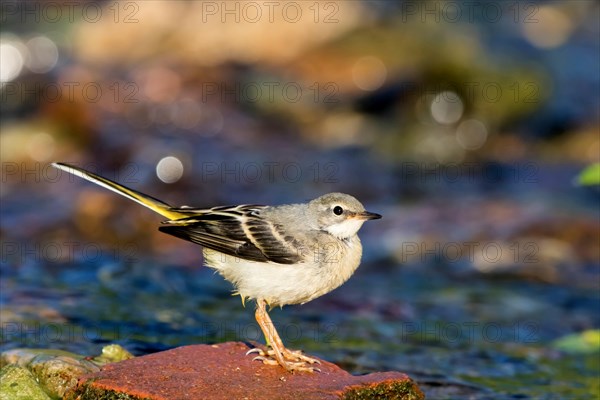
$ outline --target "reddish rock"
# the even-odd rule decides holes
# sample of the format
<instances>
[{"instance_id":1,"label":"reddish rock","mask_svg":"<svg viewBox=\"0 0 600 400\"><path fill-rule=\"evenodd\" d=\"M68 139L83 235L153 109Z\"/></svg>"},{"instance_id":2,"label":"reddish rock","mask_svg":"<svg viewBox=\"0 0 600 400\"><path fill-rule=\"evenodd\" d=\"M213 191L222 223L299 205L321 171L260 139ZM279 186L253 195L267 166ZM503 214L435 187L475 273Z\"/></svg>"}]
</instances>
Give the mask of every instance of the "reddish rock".
<instances>
[{"instance_id":1,"label":"reddish rock","mask_svg":"<svg viewBox=\"0 0 600 400\"><path fill-rule=\"evenodd\" d=\"M416 383L403 373L395 372L374 373L361 376L353 376L332 363L321 360L320 373L290 373L277 366L269 366L253 360L254 355L244 355L249 348L245 343L229 342L216 345L198 345L186 346L107 365L98 372L84 376L79 380L78 385L66 398L82 400L93 399L140 399L163 400L186 399L332 399L407 399L414 400L425 398Z\"/></svg>"}]
</instances>

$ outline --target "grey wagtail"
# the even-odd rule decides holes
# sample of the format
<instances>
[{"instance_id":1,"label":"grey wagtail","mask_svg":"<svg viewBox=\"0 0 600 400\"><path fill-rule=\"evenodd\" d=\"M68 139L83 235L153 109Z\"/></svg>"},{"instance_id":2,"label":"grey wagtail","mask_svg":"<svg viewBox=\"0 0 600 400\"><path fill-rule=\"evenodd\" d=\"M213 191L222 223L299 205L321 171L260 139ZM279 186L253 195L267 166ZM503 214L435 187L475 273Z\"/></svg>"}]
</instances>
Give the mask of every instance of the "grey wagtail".
<instances>
[{"instance_id":1,"label":"grey wagtail","mask_svg":"<svg viewBox=\"0 0 600 400\"><path fill-rule=\"evenodd\" d=\"M271 349L266 352L259 349L252 349L247 353L258 353L257 359L266 364L280 365L289 371L314 371L319 369L311 365L319 361L303 354L286 348L278 334L267 312L267 305L271 307L305 303L329 292L343 284L358 268L362 254L362 247L357 232L366 220L382 218L379 214L367 212L359 201L350 195L339 193L329 193L306 203L275 206L255 205L222 206L204 209L185 206L173 207L159 200L77 167L62 163L52 163L55 167L109 189L154 211L166 218L158 230L203 246L205 264L219 272L226 280L232 283L243 302L247 299L256 300L255 317Z\"/></svg>"}]
</instances>

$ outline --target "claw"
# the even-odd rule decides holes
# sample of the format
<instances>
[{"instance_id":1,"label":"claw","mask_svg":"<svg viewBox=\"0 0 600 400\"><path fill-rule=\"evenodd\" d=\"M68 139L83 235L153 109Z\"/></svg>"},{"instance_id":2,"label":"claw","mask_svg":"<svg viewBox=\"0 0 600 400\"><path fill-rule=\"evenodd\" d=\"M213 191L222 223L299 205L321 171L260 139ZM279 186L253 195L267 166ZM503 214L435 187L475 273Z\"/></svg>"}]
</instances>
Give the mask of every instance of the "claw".
<instances>
[{"instance_id":1,"label":"claw","mask_svg":"<svg viewBox=\"0 0 600 400\"><path fill-rule=\"evenodd\" d=\"M301 372L312 372L310 373L317 372L322 372L319 368L301 365L293 365L288 368L289 371L294 372L298 371Z\"/></svg>"},{"instance_id":2,"label":"claw","mask_svg":"<svg viewBox=\"0 0 600 400\"><path fill-rule=\"evenodd\" d=\"M312 358L305 355L300 351L296 351L284 349L281 355L284 357L283 363L278 362L275 350L268 350L266 351L258 347L250 349L246 353L246 355L257 354L251 361L258 361L268 365L280 365L290 372L302 371L300 372L320 372L322 371L318 368L310 366L310 364L321 364L321 362L317 359Z\"/></svg>"},{"instance_id":3,"label":"claw","mask_svg":"<svg viewBox=\"0 0 600 400\"><path fill-rule=\"evenodd\" d=\"M320 366L321 362L318 359L312 358L305 355L300 351L289 350L285 349L284 356L284 357L288 359L292 359L294 358L310 364L319 364Z\"/></svg>"},{"instance_id":4,"label":"claw","mask_svg":"<svg viewBox=\"0 0 600 400\"><path fill-rule=\"evenodd\" d=\"M246 356L251 354L253 353L257 353L261 355L264 355L264 351L262 349L258 348L253 348L249 350L245 353Z\"/></svg>"},{"instance_id":5,"label":"claw","mask_svg":"<svg viewBox=\"0 0 600 400\"><path fill-rule=\"evenodd\" d=\"M257 356L253 358L252 361L260 361L264 364L271 365L278 365L278 362L275 360L269 359L261 356Z\"/></svg>"}]
</instances>

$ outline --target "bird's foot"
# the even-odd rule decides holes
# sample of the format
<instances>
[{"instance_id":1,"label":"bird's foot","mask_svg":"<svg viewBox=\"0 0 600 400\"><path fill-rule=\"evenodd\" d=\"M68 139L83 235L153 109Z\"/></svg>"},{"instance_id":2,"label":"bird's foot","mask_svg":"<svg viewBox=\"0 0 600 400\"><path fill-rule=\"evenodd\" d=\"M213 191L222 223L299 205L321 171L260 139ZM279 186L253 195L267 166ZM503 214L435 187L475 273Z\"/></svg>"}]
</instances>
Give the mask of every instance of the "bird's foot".
<instances>
[{"instance_id":1,"label":"bird's foot","mask_svg":"<svg viewBox=\"0 0 600 400\"><path fill-rule=\"evenodd\" d=\"M321 364L321 362L317 359L306 356L300 350L289 350L284 348L281 352L283 359L279 360L276 352L272 349L265 351L259 348L255 348L248 351L246 354L258 354L253 360L257 360L269 365L280 365L290 372L300 371L301 372L320 372L320 369L311 365L312 364Z\"/></svg>"}]
</instances>

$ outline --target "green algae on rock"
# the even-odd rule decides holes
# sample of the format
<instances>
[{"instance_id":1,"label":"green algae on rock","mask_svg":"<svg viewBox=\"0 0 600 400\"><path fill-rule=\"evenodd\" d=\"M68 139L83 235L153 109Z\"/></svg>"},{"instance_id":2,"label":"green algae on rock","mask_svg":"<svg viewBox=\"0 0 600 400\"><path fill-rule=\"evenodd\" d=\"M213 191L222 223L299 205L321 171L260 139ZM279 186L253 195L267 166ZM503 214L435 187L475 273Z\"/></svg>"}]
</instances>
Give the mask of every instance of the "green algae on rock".
<instances>
[{"instance_id":1,"label":"green algae on rock","mask_svg":"<svg viewBox=\"0 0 600 400\"><path fill-rule=\"evenodd\" d=\"M129 352L121 346L117 344L112 344L103 347L101 355L93 358L92 361L98 364L104 364L108 363L117 362L133 358L135 357Z\"/></svg>"},{"instance_id":2,"label":"green algae on rock","mask_svg":"<svg viewBox=\"0 0 600 400\"><path fill-rule=\"evenodd\" d=\"M25 368L20 366L11 364L3 367L0 371L0 400L52 400L38 384L35 378L31 372Z\"/></svg>"},{"instance_id":3,"label":"green algae on rock","mask_svg":"<svg viewBox=\"0 0 600 400\"><path fill-rule=\"evenodd\" d=\"M100 356L91 359L77 354L55 349L14 349L3 352L0 356L0 363L4 366L2 371L8 371L10 379L2 380L2 391L4 395L4 385L14 385L13 378L18 378L17 386L25 388L23 393L32 393L33 387L37 388L37 393L42 393L47 397L39 397L40 399L53 398L58 399L63 397L65 393L77 385L78 379L83 375L99 371L101 365L133 358L131 354L120 346L113 344L104 347ZM24 397L16 397L12 394L5 399L38 399L29 394Z\"/></svg>"},{"instance_id":4,"label":"green algae on rock","mask_svg":"<svg viewBox=\"0 0 600 400\"><path fill-rule=\"evenodd\" d=\"M79 360L75 358L63 356L59 356L55 357L46 355L39 355L32 360L28 367L31 372L37 379L40 385L50 396L55 397L62 398L66 392L77 384L79 377L87 373L94 372L100 369L95 364L83 359Z\"/></svg>"}]
</instances>

